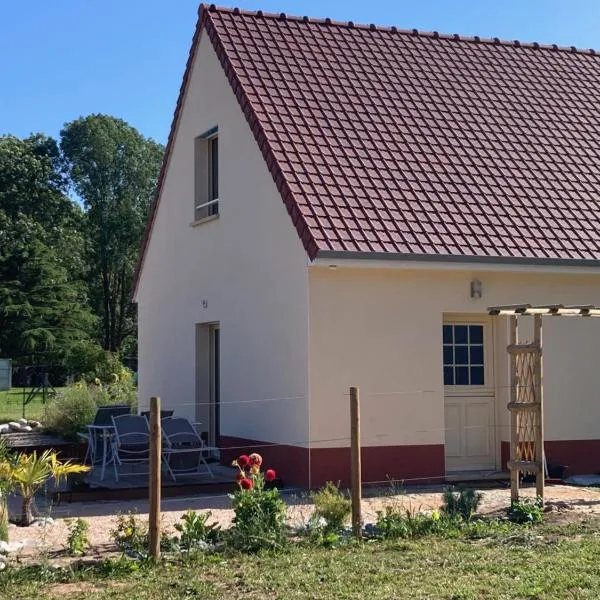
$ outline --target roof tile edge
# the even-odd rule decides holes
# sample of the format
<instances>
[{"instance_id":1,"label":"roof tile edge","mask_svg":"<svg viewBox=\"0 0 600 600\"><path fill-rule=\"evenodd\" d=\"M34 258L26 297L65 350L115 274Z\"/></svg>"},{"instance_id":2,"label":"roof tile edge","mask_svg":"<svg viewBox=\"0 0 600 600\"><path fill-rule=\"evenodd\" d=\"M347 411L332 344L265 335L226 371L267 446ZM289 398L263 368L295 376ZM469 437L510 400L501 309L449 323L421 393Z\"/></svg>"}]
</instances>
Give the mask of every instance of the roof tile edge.
<instances>
[{"instance_id":1,"label":"roof tile edge","mask_svg":"<svg viewBox=\"0 0 600 600\"><path fill-rule=\"evenodd\" d=\"M219 6L212 4L200 4L199 12L203 6L209 12L227 13L237 16L246 16L309 24L316 24L328 26L359 29L370 31L397 33L403 35L416 35L433 39L459 41L478 44L486 44L518 47L536 50L558 51L596 56L600 53L594 49L577 48L573 46L559 46L555 44L544 44L537 42L525 42L518 40L503 40L497 37L491 38L453 34L446 34L435 31L425 31L414 29L405 29L394 26L387 26L371 24L361 24L351 21L341 21L328 18L313 18L306 16L291 15L284 12L276 13L266 12L261 10L253 11L244 9Z\"/></svg>"}]
</instances>

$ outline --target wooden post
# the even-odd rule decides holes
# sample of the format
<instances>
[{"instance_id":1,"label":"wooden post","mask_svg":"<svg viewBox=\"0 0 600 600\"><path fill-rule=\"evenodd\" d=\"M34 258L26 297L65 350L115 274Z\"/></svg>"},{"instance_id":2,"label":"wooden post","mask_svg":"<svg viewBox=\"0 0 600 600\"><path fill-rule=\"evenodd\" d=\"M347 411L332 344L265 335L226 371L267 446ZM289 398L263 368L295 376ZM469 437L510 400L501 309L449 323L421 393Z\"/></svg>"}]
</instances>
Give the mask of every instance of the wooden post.
<instances>
[{"instance_id":1,"label":"wooden post","mask_svg":"<svg viewBox=\"0 0 600 600\"><path fill-rule=\"evenodd\" d=\"M361 505L362 489L361 477L360 412L359 391L357 387L350 387L350 409L351 431L351 479L352 511L352 526L353 532L356 537L362 537L362 524Z\"/></svg>"},{"instance_id":2,"label":"wooden post","mask_svg":"<svg viewBox=\"0 0 600 600\"><path fill-rule=\"evenodd\" d=\"M149 464L150 468L149 481L149 555L155 560L160 559L160 552L161 532L160 527L161 513L161 431L160 406L161 402L159 397L151 397L150 402L150 457Z\"/></svg>"},{"instance_id":3,"label":"wooden post","mask_svg":"<svg viewBox=\"0 0 600 600\"><path fill-rule=\"evenodd\" d=\"M534 342L537 347L534 378L534 399L536 406L534 428L535 452L535 460L538 466L538 470L536 474L536 494L543 502L544 494L545 464L544 459L543 411L542 378L542 319L541 315L534 315Z\"/></svg>"},{"instance_id":4,"label":"wooden post","mask_svg":"<svg viewBox=\"0 0 600 600\"><path fill-rule=\"evenodd\" d=\"M518 439L518 434L517 430L518 420L517 412L515 406L517 399L517 375L516 371L517 357L515 353L511 351L510 355L510 401L512 408L510 408L510 459L511 465L509 465L511 485L511 504L518 501L519 497L519 469L512 466L518 459L517 453ZM509 344L514 347L518 342L518 324L516 315L509 316L510 334Z\"/></svg>"}]
</instances>

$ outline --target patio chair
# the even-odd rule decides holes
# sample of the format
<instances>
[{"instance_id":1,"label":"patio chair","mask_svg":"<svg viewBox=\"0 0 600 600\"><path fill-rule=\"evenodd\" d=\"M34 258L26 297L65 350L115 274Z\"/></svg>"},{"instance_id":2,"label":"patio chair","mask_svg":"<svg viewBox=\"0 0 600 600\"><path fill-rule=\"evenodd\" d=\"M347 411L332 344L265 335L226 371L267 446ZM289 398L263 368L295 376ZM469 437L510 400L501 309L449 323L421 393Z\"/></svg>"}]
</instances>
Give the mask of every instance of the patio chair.
<instances>
[{"instance_id":1,"label":"patio chair","mask_svg":"<svg viewBox=\"0 0 600 600\"><path fill-rule=\"evenodd\" d=\"M214 475L206 459L205 455L214 450L206 445L191 422L185 418L178 417L165 419L161 422L163 437L163 456L165 460L167 470L174 481L180 476L201 474L201 469L203 465L210 476L214 479Z\"/></svg>"},{"instance_id":2,"label":"patio chair","mask_svg":"<svg viewBox=\"0 0 600 600\"><path fill-rule=\"evenodd\" d=\"M148 422L146 418L139 415L123 415L112 418L114 429L114 442L112 447L113 455L113 462L116 482L118 479L118 467L125 463L135 464L136 463L148 463L150 451L149 447L150 439L150 434Z\"/></svg>"},{"instance_id":3,"label":"patio chair","mask_svg":"<svg viewBox=\"0 0 600 600\"><path fill-rule=\"evenodd\" d=\"M131 408L127 405L111 405L98 407L93 423L86 426L87 431L77 434L80 438L88 442L84 463L90 462L92 467L96 464L104 463L106 458L108 438L112 437L112 417L129 414Z\"/></svg>"},{"instance_id":4,"label":"patio chair","mask_svg":"<svg viewBox=\"0 0 600 600\"><path fill-rule=\"evenodd\" d=\"M161 410L160 412L160 416L161 420L172 417L174 413L174 410ZM141 416L145 417L148 421L149 423L150 419L150 411L143 411L142 413L141 411Z\"/></svg>"}]
</instances>

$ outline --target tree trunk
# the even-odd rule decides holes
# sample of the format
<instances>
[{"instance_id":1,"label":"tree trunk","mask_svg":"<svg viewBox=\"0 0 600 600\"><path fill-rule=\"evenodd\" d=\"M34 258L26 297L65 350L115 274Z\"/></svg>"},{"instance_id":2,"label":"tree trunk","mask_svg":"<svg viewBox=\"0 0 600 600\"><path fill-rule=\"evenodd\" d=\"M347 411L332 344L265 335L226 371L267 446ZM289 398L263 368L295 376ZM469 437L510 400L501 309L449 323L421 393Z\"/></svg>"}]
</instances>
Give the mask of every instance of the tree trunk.
<instances>
[{"instance_id":1,"label":"tree trunk","mask_svg":"<svg viewBox=\"0 0 600 600\"><path fill-rule=\"evenodd\" d=\"M24 496L22 499L22 526L28 526L32 524L34 520L33 509L33 497L28 497Z\"/></svg>"}]
</instances>

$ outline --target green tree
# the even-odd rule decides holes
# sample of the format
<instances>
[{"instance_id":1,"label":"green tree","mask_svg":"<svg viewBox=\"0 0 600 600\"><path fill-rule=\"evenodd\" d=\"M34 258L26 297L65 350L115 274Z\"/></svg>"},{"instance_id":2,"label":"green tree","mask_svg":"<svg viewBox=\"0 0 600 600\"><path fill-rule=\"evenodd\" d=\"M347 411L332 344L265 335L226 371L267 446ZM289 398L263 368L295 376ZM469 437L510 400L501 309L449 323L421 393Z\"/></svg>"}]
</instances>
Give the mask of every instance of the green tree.
<instances>
[{"instance_id":1,"label":"green tree","mask_svg":"<svg viewBox=\"0 0 600 600\"><path fill-rule=\"evenodd\" d=\"M40 135L33 135L25 139L9 136L0 136L0 353L30 363L30 355L44 353L44 361L55 362L63 359L74 342L86 339L93 328L93 317L86 307L87 293L83 278L85 271L83 248L83 210L66 195L67 179L57 143L53 139Z\"/></svg>"},{"instance_id":2,"label":"green tree","mask_svg":"<svg viewBox=\"0 0 600 600\"><path fill-rule=\"evenodd\" d=\"M13 220L23 216L28 217L42 226L40 240L57 251L57 257L69 271L71 278L83 279L85 271L83 225L83 209L67 196L68 180L66 176L64 161L61 156L57 142L53 139L39 134L23 139L8 135L0 137L0 207L9 219Z\"/></svg>"},{"instance_id":3,"label":"green tree","mask_svg":"<svg viewBox=\"0 0 600 600\"><path fill-rule=\"evenodd\" d=\"M29 362L26 358L33 354L44 355L48 362L57 362L63 360L73 344L88 338L88 332L93 328L93 318L85 303L85 295L82 284L72 281L56 250L44 243L45 233L41 225L30 217L17 214L14 219L9 218L4 210L0 209L0 354L25 362Z\"/></svg>"},{"instance_id":4,"label":"green tree","mask_svg":"<svg viewBox=\"0 0 600 600\"><path fill-rule=\"evenodd\" d=\"M90 270L90 296L95 311L100 317L102 347L110 351L120 351L136 334L134 307L130 299L134 271L151 201L154 194L163 152L161 145L145 137L124 121L105 115L91 115L66 124L61 133L61 149L66 161L67 173L74 189L83 202L86 210L85 225L87 252Z\"/></svg>"}]
</instances>

